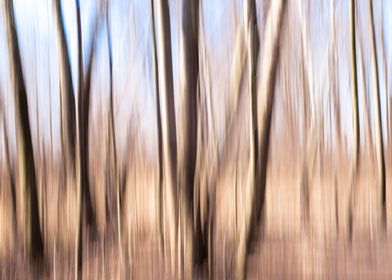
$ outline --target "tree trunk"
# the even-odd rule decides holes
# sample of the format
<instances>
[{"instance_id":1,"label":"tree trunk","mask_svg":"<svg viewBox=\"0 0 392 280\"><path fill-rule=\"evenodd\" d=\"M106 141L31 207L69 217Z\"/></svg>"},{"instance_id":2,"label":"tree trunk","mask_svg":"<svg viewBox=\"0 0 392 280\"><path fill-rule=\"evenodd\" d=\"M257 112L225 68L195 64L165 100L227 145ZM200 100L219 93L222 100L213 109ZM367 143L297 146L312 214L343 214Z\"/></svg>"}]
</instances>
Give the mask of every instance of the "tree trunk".
<instances>
[{"instance_id":1,"label":"tree trunk","mask_svg":"<svg viewBox=\"0 0 392 280\"><path fill-rule=\"evenodd\" d=\"M106 0L106 22L107 36L109 55L109 68L110 90L110 102L109 107L110 117L110 141L109 145L112 144L112 152L114 163L114 177L116 196L117 219L118 241L120 260L122 263L122 237L121 214L121 195L122 191L120 188L120 179L118 167L117 151L116 142L115 126L114 117L114 104L113 81L113 65L112 44L110 19L109 0Z\"/></svg>"},{"instance_id":2,"label":"tree trunk","mask_svg":"<svg viewBox=\"0 0 392 280\"><path fill-rule=\"evenodd\" d=\"M280 38L282 20L286 5L286 0L279 1L271 1L265 30L266 30L264 45L264 50L260 88L256 89L252 89L252 84L256 81L250 81L250 90L255 92L255 96L252 100L252 117L251 138L253 143L252 158L251 166L253 166L253 181L251 189L246 194L246 201L252 201L245 211L246 220L240 234L240 242L237 253L236 266L236 278L243 278L246 261L246 247L248 246L251 236L251 229L257 225L257 221L262 217L263 213L266 184L266 176L268 161L269 143L273 105L274 107L275 85L279 60ZM249 10L245 13L248 15L247 24L249 24L249 35L256 31L256 23L255 3L247 2ZM255 56L256 44L256 39L249 36L248 48L249 62L255 63ZM250 74L251 80L255 74ZM252 13L252 7L255 7ZM256 66L250 66L251 69Z\"/></svg>"},{"instance_id":3,"label":"tree trunk","mask_svg":"<svg viewBox=\"0 0 392 280\"><path fill-rule=\"evenodd\" d=\"M71 176L75 177L75 168L76 150L75 146L76 132L76 122L75 99L72 78L70 61L68 48L65 35L64 19L63 18L60 0L54 0L54 14L56 30L56 40L57 44L59 65L60 81L60 95L61 139L63 155L65 160L67 178Z\"/></svg>"},{"instance_id":4,"label":"tree trunk","mask_svg":"<svg viewBox=\"0 0 392 280\"><path fill-rule=\"evenodd\" d=\"M40 229L40 225L37 193L36 184L36 174L30 126L29 121L29 113L27 96L24 81L16 28L16 24L14 18L14 9L12 0L4 0L3 4L4 22L6 30L8 42L8 52L10 59L10 64L11 82L14 90L15 108L15 117L16 135L18 159L18 174L17 185L20 189L22 212L20 214L22 218L22 227L21 231L23 238L25 252L36 260L43 256L43 242Z\"/></svg>"},{"instance_id":5,"label":"tree trunk","mask_svg":"<svg viewBox=\"0 0 392 280\"><path fill-rule=\"evenodd\" d=\"M90 98L91 82L92 68L96 44L96 39L98 30L100 23L101 15L98 15L93 30L91 42L89 44L89 53L86 72L83 71L83 60L82 37L80 10L80 5L79 0L76 0L77 23L78 37L78 67L79 71L78 94L78 118L77 161L76 163L77 167L78 213L77 247L76 270L76 274L81 272L83 244L83 212L86 216L87 224L94 233L97 229L96 220L93 210L90 189L90 184L88 171L89 169L89 120Z\"/></svg>"},{"instance_id":6,"label":"tree trunk","mask_svg":"<svg viewBox=\"0 0 392 280\"><path fill-rule=\"evenodd\" d=\"M199 70L199 53L198 48L199 4L198 0L192 1L182 0L181 28L180 39L180 93L183 100L183 117L184 123L180 131L184 147L180 156L181 163L179 164L180 174L179 198L181 218L180 224L182 238L181 251L182 256L179 256L183 262L185 277L187 278L192 276L192 264L194 259L200 259L200 252L194 250L202 249L201 228L198 224L195 230L192 230L193 226L192 220L193 216L193 204L194 194L193 190L195 182L195 172L197 152L197 122L198 118L197 109Z\"/></svg>"},{"instance_id":7,"label":"tree trunk","mask_svg":"<svg viewBox=\"0 0 392 280\"><path fill-rule=\"evenodd\" d=\"M375 29L374 18L374 12L373 1L369 0L370 12L371 36L372 63L372 71L375 84L373 92L376 108L375 107L376 131L376 142L377 152L378 174L378 188L381 193L381 214L382 224L385 230L386 228L386 187L385 170L384 147L383 142L382 119L381 112L380 89L380 84L378 70L378 57L377 50Z\"/></svg>"},{"instance_id":8,"label":"tree trunk","mask_svg":"<svg viewBox=\"0 0 392 280\"><path fill-rule=\"evenodd\" d=\"M162 204L163 196L163 166L162 135L161 105L159 86L158 63L158 59L156 39L155 23L154 6L154 0L150 1L151 8L152 30L153 47L154 63L154 76L156 96L156 108L157 128L157 132L158 138L157 140L158 146L158 202L157 211L158 223L157 223L161 249L162 251L164 247L163 224L163 202Z\"/></svg>"},{"instance_id":9,"label":"tree trunk","mask_svg":"<svg viewBox=\"0 0 392 280\"><path fill-rule=\"evenodd\" d=\"M177 209L178 205L177 200L177 150L176 127L173 82L171 46L170 19L168 0L154 0L157 8L155 21L157 26L155 36L156 36L158 69L159 93L161 100L161 112L160 112L162 131L163 177L165 188L166 186L168 220L169 227L169 236L172 271L176 271L175 270L176 231L178 227Z\"/></svg>"},{"instance_id":10,"label":"tree trunk","mask_svg":"<svg viewBox=\"0 0 392 280\"><path fill-rule=\"evenodd\" d=\"M349 195L349 206L348 231L350 241L352 237L352 226L354 210L353 207L354 202L353 200L355 189L358 168L359 166L359 158L360 146L359 131L358 92L357 66L356 55L356 44L355 11L355 0L350 0L350 27L351 49L351 69L352 75L351 84L352 100L353 122L353 136L354 140L353 147L354 154L353 163L353 168L351 172L351 179Z\"/></svg>"}]
</instances>

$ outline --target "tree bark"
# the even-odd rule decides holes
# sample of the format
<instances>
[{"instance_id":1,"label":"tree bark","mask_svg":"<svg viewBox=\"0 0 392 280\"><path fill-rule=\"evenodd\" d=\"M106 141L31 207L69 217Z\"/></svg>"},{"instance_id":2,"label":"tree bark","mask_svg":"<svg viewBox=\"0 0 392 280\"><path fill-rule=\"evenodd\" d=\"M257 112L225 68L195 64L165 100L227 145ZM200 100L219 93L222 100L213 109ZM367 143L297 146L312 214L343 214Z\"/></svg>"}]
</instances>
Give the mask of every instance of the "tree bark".
<instances>
[{"instance_id":1,"label":"tree bark","mask_svg":"<svg viewBox=\"0 0 392 280\"><path fill-rule=\"evenodd\" d=\"M64 22L60 0L54 0L54 13L56 32L56 38L58 54L60 79L60 95L61 139L63 154L68 176L75 176L75 170L76 150L75 146L76 132L76 120L75 99L72 79L70 58L69 57L69 52L66 40Z\"/></svg>"},{"instance_id":2,"label":"tree bark","mask_svg":"<svg viewBox=\"0 0 392 280\"><path fill-rule=\"evenodd\" d=\"M180 174L179 198L181 218L180 222L181 226L182 242L181 257L183 264L184 273L187 278L192 276L192 264L194 259L200 259L201 255L198 249L202 249L201 228L199 225L192 229L194 191L196 159L197 155L197 130L198 112L197 108L198 92L199 70L198 32L199 22L199 0L194 1L182 0L181 3L182 7L180 41L180 93L183 100L183 117L184 123L180 132L182 134L183 148L180 155L179 174Z\"/></svg>"},{"instance_id":3,"label":"tree bark","mask_svg":"<svg viewBox=\"0 0 392 280\"><path fill-rule=\"evenodd\" d=\"M154 65L154 76L156 96L156 113L157 129L158 157L158 204L157 208L158 226L158 234L159 234L161 250L165 249L164 248L163 223L163 202L162 204L163 196L163 164L162 133L161 105L159 86L158 63L158 59L156 38L155 23L154 4L154 0L150 1L151 8L152 30L153 47Z\"/></svg>"},{"instance_id":4,"label":"tree bark","mask_svg":"<svg viewBox=\"0 0 392 280\"><path fill-rule=\"evenodd\" d=\"M175 272L176 231L178 227L178 217L177 210L178 206L177 199L177 148L176 125L174 99L171 46L170 19L168 0L155 0L154 2L157 6L156 14L152 15L157 18L155 22L157 26L155 34L158 54L157 58L158 62L159 93L161 100L161 121L162 129L163 181L166 188L167 201L168 223L170 225L169 232L169 236L172 271Z\"/></svg>"},{"instance_id":5,"label":"tree bark","mask_svg":"<svg viewBox=\"0 0 392 280\"><path fill-rule=\"evenodd\" d=\"M351 84L352 99L353 123L353 136L354 140L353 145L354 156L353 163L353 169L351 172L351 179L349 195L349 206L348 229L349 238L351 241L352 235L353 207L354 202L353 199L355 190L354 190L356 183L357 173L359 165L359 158L360 146L359 131L358 92L357 64L356 57L356 38L355 15L355 0L350 0L350 28L351 50L351 71L352 75Z\"/></svg>"},{"instance_id":6,"label":"tree bark","mask_svg":"<svg viewBox=\"0 0 392 280\"><path fill-rule=\"evenodd\" d=\"M251 127L250 131L251 135L251 147L250 151L251 157L251 165L253 168L253 191L251 199L247 201L252 203L251 215L250 220L248 237L247 238L247 246L250 247L251 235L257 235L257 222L261 213L261 207L262 203L260 200L260 176L259 169L260 169L258 157L259 155L258 136L257 113L257 71L259 48L259 36L257 24L256 4L256 0L246 0L244 8L245 12L245 34L247 50L248 80L247 78L248 86L248 91L250 103L250 121Z\"/></svg>"},{"instance_id":7,"label":"tree bark","mask_svg":"<svg viewBox=\"0 0 392 280\"><path fill-rule=\"evenodd\" d=\"M93 27L92 38L89 44L89 49L86 72L84 72L83 65L82 32L81 28L80 5L79 0L76 0L77 23L78 37L78 68L79 72L78 93L78 118L77 149L78 153L76 162L77 168L78 212L77 248L76 269L76 273L80 273L82 264L83 238L83 212L86 215L87 223L92 231L95 232L97 228L96 221L93 210L90 189L90 183L88 171L89 169L89 117L90 101L91 79L94 56L96 45L97 33L100 25L101 15L99 14Z\"/></svg>"},{"instance_id":8,"label":"tree bark","mask_svg":"<svg viewBox=\"0 0 392 280\"><path fill-rule=\"evenodd\" d=\"M383 140L382 119L381 112L380 89L380 84L378 70L378 57L376 39L374 19L374 12L373 1L369 0L370 12L371 36L371 46L372 54L371 52L372 64L372 71L375 84L375 87L373 91L376 108L375 107L376 131L376 141L377 153L378 175L378 187L381 194L381 214L382 224L385 230L386 228L386 187L385 168L384 147Z\"/></svg>"},{"instance_id":9,"label":"tree bark","mask_svg":"<svg viewBox=\"0 0 392 280\"><path fill-rule=\"evenodd\" d=\"M253 181L252 186L246 195L246 201L252 201L245 211L246 220L240 234L240 243L238 248L236 264L236 278L243 278L244 272L246 265L246 248L250 242L251 234L251 227L256 226L263 214L266 185L266 175L268 163L269 143L273 106L274 106L275 88L279 59L280 41L280 36L283 16L286 6L286 0L271 1L266 26L266 31L264 45L264 53L263 57L261 81L258 89L253 89L257 93L256 97L252 99L252 134L257 134L257 143L255 143L255 135L250 136L253 142L253 149L251 153L253 160L250 165L254 167L252 173ZM248 22L249 26L255 28L256 16L255 12L249 9L248 16L249 14ZM248 55L255 54L255 38L249 40L249 51ZM255 4L248 2L248 8L255 7ZM255 31L255 29L250 28L248 35ZM254 63L255 58L248 60ZM255 120L255 110L257 115ZM252 85L249 89L252 91Z\"/></svg>"},{"instance_id":10,"label":"tree bark","mask_svg":"<svg viewBox=\"0 0 392 280\"><path fill-rule=\"evenodd\" d=\"M14 19L14 8L12 0L5 0L3 3L4 22L8 41L8 52L10 59L10 64L11 82L14 90L15 108L15 116L16 136L18 159L18 168L17 185L20 189L22 209L23 213L20 213L23 218L23 228L21 232L23 236L24 248L27 254L36 260L40 259L43 254L43 241L40 229L40 225L37 193L36 184L36 174L29 118L29 112L27 96L24 81L17 34L16 27L16 23Z\"/></svg>"}]
</instances>

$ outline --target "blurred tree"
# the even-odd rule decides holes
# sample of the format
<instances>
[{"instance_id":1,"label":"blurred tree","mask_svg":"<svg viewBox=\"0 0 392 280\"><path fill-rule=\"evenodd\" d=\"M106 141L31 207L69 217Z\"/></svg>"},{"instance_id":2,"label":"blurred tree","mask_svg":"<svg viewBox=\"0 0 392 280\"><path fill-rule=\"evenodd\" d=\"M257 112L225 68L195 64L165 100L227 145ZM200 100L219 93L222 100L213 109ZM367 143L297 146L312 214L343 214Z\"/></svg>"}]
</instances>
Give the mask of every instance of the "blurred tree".
<instances>
[{"instance_id":1,"label":"blurred tree","mask_svg":"<svg viewBox=\"0 0 392 280\"><path fill-rule=\"evenodd\" d=\"M18 39L14 17L14 8L12 0L5 0L3 3L3 14L8 42L8 52L10 60L9 68L14 95L15 105L15 121L18 162L17 183L19 199L20 203L17 211L21 211L17 214L21 219L20 232L23 237L24 251L35 259L40 259L43 254L43 241L40 229L40 224L36 183L36 174L29 118L29 112L28 103L23 74L18 42Z\"/></svg>"},{"instance_id":2,"label":"blurred tree","mask_svg":"<svg viewBox=\"0 0 392 280\"><path fill-rule=\"evenodd\" d=\"M83 48L80 9L80 1L76 0L77 27L78 41L78 72L79 76L78 81L78 137L77 141L78 145L77 149L78 153L77 158L77 174L78 204L78 209L79 213L78 218L77 255L77 266L79 273L82 264L83 232L83 213L85 213L88 223L93 231L97 230L97 225L92 206L90 184L89 176L88 172L89 168L89 123L90 101L90 97L92 74L92 70L97 39L97 35L101 23L102 3L99 3L99 10L92 29L91 40L88 44L88 49L87 68L84 72L83 63Z\"/></svg>"},{"instance_id":3,"label":"blurred tree","mask_svg":"<svg viewBox=\"0 0 392 280\"><path fill-rule=\"evenodd\" d=\"M156 23L156 29L154 28L154 33L156 45L156 50L157 54L156 63L159 85L159 101L157 102L160 106L160 116L158 126L162 127L162 162L163 180L162 184L166 187L167 202L166 206L168 215L169 233L170 258L173 274L176 266L175 253L177 248L176 235L178 228L178 221L177 170L177 138L174 100L173 79L173 73L171 47L170 18L168 0L155 0L152 6L152 17L154 17L154 26ZM156 14L154 11L154 3L157 8ZM162 202L161 207L164 207Z\"/></svg>"},{"instance_id":4,"label":"blurred tree","mask_svg":"<svg viewBox=\"0 0 392 280\"><path fill-rule=\"evenodd\" d=\"M351 173L351 180L349 188L349 205L348 230L349 238L351 241L352 235L354 204L354 197L357 174L359 166L360 154L359 124L358 99L358 83L357 72L356 49L356 16L355 18L356 10L355 0L350 0L350 32L351 62L351 73L352 77L351 82L352 104L352 108L353 116L352 114L353 128L353 154L354 152L353 161L353 165Z\"/></svg>"},{"instance_id":5,"label":"blurred tree","mask_svg":"<svg viewBox=\"0 0 392 280\"><path fill-rule=\"evenodd\" d=\"M199 52L198 48L199 24L199 0L193 1L181 0L180 58L180 94L183 99L183 114L182 116L183 124L179 131L182 137L183 147L180 151L178 169L179 167L179 200L180 226L181 244L180 257L186 278L192 278L192 267L194 258L200 262L202 258L201 253L203 246L201 235L201 228L199 220L196 220L196 225L194 229L192 220L194 216L193 210L196 160L197 156L197 130L198 112L197 108L199 91Z\"/></svg>"},{"instance_id":6,"label":"blurred tree","mask_svg":"<svg viewBox=\"0 0 392 280\"><path fill-rule=\"evenodd\" d=\"M94 229L96 228L91 199L88 172L88 130L90 98L91 76L96 40L101 15L97 16L89 45L89 56L87 62L87 68L86 73L83 68L83 58L81 26L80 11L80 2L76 0L78 51L78 114L76 114L75 107L75 97L72 84L71 65L68 49L65 37L64 24L60 0L55 0L54 14L55 16L57 45L59 54L60 74L61 112L62 142L63 154L65 158L67 187L70 187L72 183L76 181L78 196L77 200L78 214L78 223L76 235L76 253L75 260L76 278L80 271L82 259L82 248L83 212L86 211L87 223Z\"/></svg>"},{"instance_id":7,"label":"blurred tree","mask_svg":"<svg viewBox=\"0 0 392 280\"><path fill-rule=\"evenodd\" d=\"M236 259L236 278L242 279L245 271L246 257L252 231L257 225L256 221L260 220L263 214L266 185L270 135L272 115L274 104L275 90L275 86L279 61L280 40L283 15L285 10L286 4L286 0L274 1L270 2L269 12L265 29L264 51L262 63L262 71L261 80L258 88L256 90L256 65L258 49L256 9L255 1L247 0L245 8L245 14L248 54L249 80L249 90L252 95L251 101L252 115L252 135L251 162L252 186L246 193L245 201L251 201L251 203L246 205L245 214L245 221L242 226Z\"/></svg>"},{"instance_id":8,"label":"blurred tree","mask_svg":"<svg viewBox=\"0 0 392 280\"><path fill-rule=\"evenodd\" d=\"M374 1L368 0L369 7L370 19L370 27L371 41L370 39L372 54L371 52L372 70L374 82L375 87L373 91L375 103L375 118L376 122L375 126L377 143L376 141L377 154L378 176L378 187L381 194L381 214L382 224L386 230L386 190L385 167L384 151L383 134L382 123L380 93L380 85L378 64L378 60L376 36L374 18Z\"/></svg>"}]
</instances>

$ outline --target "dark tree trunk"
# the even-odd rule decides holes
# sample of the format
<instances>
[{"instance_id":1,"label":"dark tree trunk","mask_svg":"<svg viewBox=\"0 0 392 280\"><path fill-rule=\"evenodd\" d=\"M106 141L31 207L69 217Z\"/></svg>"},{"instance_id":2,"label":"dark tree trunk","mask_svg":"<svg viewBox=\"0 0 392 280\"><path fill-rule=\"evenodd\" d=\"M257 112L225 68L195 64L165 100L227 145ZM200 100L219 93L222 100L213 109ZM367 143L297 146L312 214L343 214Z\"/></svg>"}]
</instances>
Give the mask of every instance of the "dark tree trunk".
<instances>
[{"instance_id":1,"label":"dark tree trunk","mask_svg":"<svg viewBox=\"0 0 392 280\"><path fill-rule=\"evenodd\" d=\"M199 42L198 38L199 34L199 0L194 1L182 0L181 28L180 39L180 84L181 96L183 99L183 118L184 122L182 131L184 149L180 158L182 162L179 166L181 179L179 193L180 191L180 208L182 219L181 223L182 231L186 236L182 239L184 243L188 242L188 245L182 244L182 252L184 260L184 268L186 274L191 274L193 261L201 262L205 256L202 239L200 220L195 221L197 224L193 230L194 204L194 195L195 173L197 150L197 130L198 112L197 108L199 73ZM187 246L187 252L184 251Z\"/></svg>"},{"instance_id":2,"label":"dark tree trunk","mask_svg":"<svg viewBox=\"0 0 392 280\"><path fill-rule=\"evenodd\" d=\"M154 76L156 95L156 107L157 129L157 133L158 137L157 141L158 145L158 204L157 211L158 223L158 227L161 249L163 250L164 245L163 226L163 205L162 201L163 189L163 166L162 131L161 108L161 104L159 86L158 61L157 49L156 36L155 25L154 4L154 0L150 1L151 8L152 30L153 45L154 65Z\"/></svg>"},{"instance_id":3,"label":"dark tree trunk","mask_svg":"<svg viewBox=\"0 0 392 280\"><path fill-rule=\"evenodd\" d=\"M79 168L78 189L80 202L79 209L79 215L78 219L79 225L77 246L77 265L79 272L82 264L83 240L83 221L84 213L91 232L96 233L96 220L94 216L90 190L89 172L89 118L90 100L91 80L93 60L95 49L97 34L100 22L100 18L96 18L95 26L93 27L92 40L89 45L89 49L86 72L83 71L83 60L82 37L80 9L80 5L79 0L76 0L77 21L78 39L78 68L79 72L78 93L78 121L79 127L78 136Z\"/></svg>"},{"instance_id":4,"label":"dark tree trunk","mask_svg":"<svg viewBox=\"0 0 392 280\"><path fill-rule=\"evenodd\" d=\"M378 57L376 39L374 19L374 14L373 1L369 1L370 11L371 37L372 55L372 64L373 76L375 80L375 89L373 90L376 108L375 107L376 129L376 139L378 170L378 187L380 188L381 196L381 206L382 222L385 230L386 228L386 186L385 169L384 146L383 140L382 119L381 111L380 90L380 83L378 71Z\"/></svg>"},{"instance_id":5,"label":"dark tree trunk","mask_svg":"<svg viewBox=\"0 0 392 280\"><path fill-rule=\"evenodd\" d=\"M27 96L24 81L16 28L16 24L14 18L14 9L12 0L5 0L3 3L4 18L8 41L8 49L10 60L10 69L15 101L15 117L16 135L18 158L18 184L22 189L21 194L23 197L22 201L24 209L23 215L24 219L23 223L24 229L24 245L29 255L35 259L42 257L43 253L43 242L40 229L40 225L36 184L36 174L29 118L29 112Z\"/></svg>"},{"instance_id":6,"label":"dark tree trunk","mask_svg":"<svg viewBox=\"0 0 392 280\"><path fill-rule=\"evenodd\" d=\"M60 0L55 0L54 5L54 15L55 19L58 53L59 51L60 79L60 98L61 104L60 108L61 112L61 138L63 154L65 161L66 167L72 176L75 176L75 170L76 150L75 146L76 134L76 120L75 99L72 78L71 71L71 67L68 48L65 35L64 19L63 18Z\"/></svg>"},{"instance_id":7,"label":"dark tree trunk","mask_svg":"<svg viewBox=\"0 0 392 280\"><path fill-rule=\"evenodd\" d=\"M169 231L171 262L173 273L175 269L176 235L178 219L177 186L177 145L175 112L173 82L173 73L171 47L171 38L169 5L167 0L157 0L153 2L157 5L157 11L151 16L158 17L154 21L156 25L155 36L157 47L157 53L162 55L157 56L158 77L160 105L160 115L162 131L162 143L163 183L167 189L166 193L168 197L167 198L168 217L170 226Z\"/></svg>"},{"instance_id":8,"label":"dark tree trunk","mask_svg":"<svg viewBox=\"0 0 392 280\"><path fill-rule=\"evenodd\" d=\"M350 26L351 48L351 61L352 83L351 87L352 97L353 121L354 147L354 161L351 179L349 195L349 206L348 229L349 238L351 241L352 233L352 224L354 211L353 206L353 198L355 190L354 190L356 182L357 175L357 171L359 166L360 141L359 136L359 131L358 92L357 64L356 57L356 32L355 21L356 23L355 14L356 10L355 5L356 0L350 0Z\"/></svg>"},{"instance_id":9,"label":"dark tree trunk","mask_svg":"<svg viewBox=\"0 0 392 280\"><path fill-rule=\"evenodd\" d=\"M261 214L262 199L260 201L260 195L261 195L259 186L260 184L260 169L258 157L259 156L258 137L258 132L257 113L258 115L257 106L257 71L259 47L259 36L257 24L256 5L256 0L247 0L247 8L246 13L247 21L244 23L248 25L245 26L246 30L248 61L248 88L251 102L250 106L251 112L251 135L252 165L254 169L253 172L254 177L253 180L254 187L252 201L252 211L250 225L250 230L254 235L256 232L257 222ZM247 245L249 248L250 238L248 238Z\"/></svg>"}]
</instances>

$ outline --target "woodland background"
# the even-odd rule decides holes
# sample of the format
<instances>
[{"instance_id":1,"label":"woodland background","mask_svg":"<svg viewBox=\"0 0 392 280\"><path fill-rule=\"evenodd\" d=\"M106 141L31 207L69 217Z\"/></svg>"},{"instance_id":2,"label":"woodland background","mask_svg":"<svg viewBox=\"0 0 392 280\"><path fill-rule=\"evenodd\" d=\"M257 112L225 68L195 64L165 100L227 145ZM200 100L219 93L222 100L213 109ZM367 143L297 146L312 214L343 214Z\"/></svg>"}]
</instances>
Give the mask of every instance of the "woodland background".
<instances>
[{"instance_id":1,"label":"woodland background","mask_svg":"<svg viewBox=\"0 0 392 280\"><path fill-rule=\"evenodd\" d=\"M383 0L208 0L82 0L1 0L0 27L0 279L45 278L51 279L228 278L353 278L385 279L392 276L392 183L391 109L392 105L392 1Z\"/></svg>"}]
</instances>

